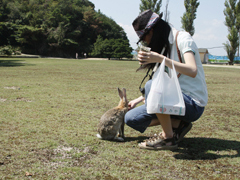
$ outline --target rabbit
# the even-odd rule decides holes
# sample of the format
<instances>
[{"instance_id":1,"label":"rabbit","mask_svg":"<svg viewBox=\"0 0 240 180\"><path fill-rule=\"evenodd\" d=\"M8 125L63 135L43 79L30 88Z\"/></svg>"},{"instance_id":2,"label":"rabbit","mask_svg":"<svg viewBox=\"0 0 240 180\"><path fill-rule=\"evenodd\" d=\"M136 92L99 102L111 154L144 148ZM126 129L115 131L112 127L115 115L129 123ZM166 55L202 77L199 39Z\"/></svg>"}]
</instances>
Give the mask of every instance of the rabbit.
<instances>
[{"instance_id":1,"label":"rabbit","mask_svg":"<svg viewBox=\"0 0 240 180\"><path fill-rule=\"evenodd\" d=\"M97 131L98 131L97 137L104 140L111 140L120 141L124 141L124 125L125 125L124 121L124 117L128 110L128 101L126 95L126 89L124 88L123 87L122 92L118 87L119 98L120 96L120 101L117 107L113 108L109 110L103 114L98 125Z\"/></svg>"}]
</instances>

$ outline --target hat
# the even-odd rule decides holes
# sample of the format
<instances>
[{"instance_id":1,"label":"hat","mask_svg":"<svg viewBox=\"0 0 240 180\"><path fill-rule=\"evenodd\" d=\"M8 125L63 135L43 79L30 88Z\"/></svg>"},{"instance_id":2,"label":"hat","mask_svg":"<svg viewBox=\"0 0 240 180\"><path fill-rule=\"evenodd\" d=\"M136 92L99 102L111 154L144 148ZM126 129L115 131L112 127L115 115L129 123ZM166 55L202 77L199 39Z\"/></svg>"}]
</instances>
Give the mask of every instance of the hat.
<instances>
[{"instance_id":1,"label":"hat","mask_svg":"<svg viewBox=\"0 0 240 180\"><path fill-rule=\"evenodd\" d=\"M163 15L163 13L162 13L159 15L155 13L150 10L147 10L143 12L133 21L132 25L138 36L140 38L138 42L137 42L138 44L140 40L141 41L144 36L145 35L151 30L162 17Z\"/></svg>"}]
</instances>

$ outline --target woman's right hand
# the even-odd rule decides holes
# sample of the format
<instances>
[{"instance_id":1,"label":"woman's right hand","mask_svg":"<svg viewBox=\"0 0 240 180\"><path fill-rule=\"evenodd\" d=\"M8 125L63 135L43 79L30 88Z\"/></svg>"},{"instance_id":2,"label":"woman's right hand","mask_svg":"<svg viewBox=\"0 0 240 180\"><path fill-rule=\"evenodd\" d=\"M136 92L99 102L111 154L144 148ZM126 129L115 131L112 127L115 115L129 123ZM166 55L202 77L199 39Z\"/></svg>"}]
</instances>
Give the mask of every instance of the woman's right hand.
<instances>
[{"instance_id":1,"label":"woman's right hand","mask_svg":"<svg viewBox=\"0 0 240 180\"><path fill-rule=\"evenodd\" d=\"M135 108L138 103L135 102L137 101L133 100L129 102L128 105L128 110L130 110L134 108Z\"/></svg>"},{"instance_id":2,"label":"woman's right hand","mask_svg":"<svg viewBox=\"0 0 240 180\"><path fill-rule=\"evenodd\" d=\"M142 96L141 96L138 98L133 100L128 103L128 110L130 110L136 107L136 105L143 101L144 101L145 98Z\"/></svg>"}]
</instances>

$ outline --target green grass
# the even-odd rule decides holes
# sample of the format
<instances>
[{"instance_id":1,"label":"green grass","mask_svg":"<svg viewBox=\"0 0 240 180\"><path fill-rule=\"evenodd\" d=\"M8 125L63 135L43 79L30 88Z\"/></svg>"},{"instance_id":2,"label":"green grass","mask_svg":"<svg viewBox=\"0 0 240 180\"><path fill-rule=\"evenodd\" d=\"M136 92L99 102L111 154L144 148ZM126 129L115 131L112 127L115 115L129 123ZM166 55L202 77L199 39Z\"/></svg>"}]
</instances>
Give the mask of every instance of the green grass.
<instances>
[{"instance_id":1,"label":"green grass","mask_svg":"<svg viewBox=\"0 0 240 180\"><path fill-rule=\"evenodd\" d=\"M161 130L160 126L147 129L144 134L139 133L126 126L125 128L126 142L120 143L100 140L96 138L96 127L101 116L105 111L117 105L119 100L116 87L126 87L129 100L139 96L138 87L145 73L141 72L135 73L139 63L128 61L106 61L63 59L20 59L0 58L0 64L0 179L130 179L136 180L149 179L240 179L240 144L239 135L240 123L239 119L240 115L240 77L239 79L240 69L209 67L204 67L209 94L209 102L202 117L198 121L193 123L193 128L183 141L179 145L179 149L175 151L150 151L139 149L137 144L148 136Z\"/></svg>"}]
</instances>

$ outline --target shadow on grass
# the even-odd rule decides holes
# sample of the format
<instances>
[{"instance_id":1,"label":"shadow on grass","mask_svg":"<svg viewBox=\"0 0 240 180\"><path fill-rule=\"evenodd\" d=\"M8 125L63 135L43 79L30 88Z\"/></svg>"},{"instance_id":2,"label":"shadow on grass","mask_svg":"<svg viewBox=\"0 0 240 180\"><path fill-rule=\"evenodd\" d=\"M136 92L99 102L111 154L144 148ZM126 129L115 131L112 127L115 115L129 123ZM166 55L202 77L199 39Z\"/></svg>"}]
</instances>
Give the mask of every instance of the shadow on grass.
<instances>
[{"instance_id":1,"label":"shadow on grass","mask_svg":"<svg viewBox=\"0 0 240 180\"><path fill-rule=\"evenodd\" d=\"M124 141L125 140L124 142L128 142L137 141L137 143L139 143L148 138L150 137L144 136L140 136L136 137L125 137Z\"/></svg>"},{"instance_id":2,"label":"shadow on grass","mask_svg":"<svg viewBox=\"0 0 240 180\"><path fill-rule=\"evenodd\" d=\"M21 60L0 60L0 67L12 67L23 66L30 65Z\"/></svg>"},{"instance_id":3,"label":"shadow on grass","mask_svg":"<svg viewBox=\"0 0 240 180\"><path fill-rule=\"evenodd\" d=\"M105 139L102 141L108 141L118 143L122 143L136 141L139 143L148 138L147 136L139 136L137 137L126 137L125 136L124 141L110 140L105 140Z\"/></svg>"},{"instance_id":4,"label":"shadow on grass","mask_svg":"<svg viewBox=\"0 0 240 180\"><path fill-rule=\"evenodd\" d=\"M177 159L198 160L211 160L228 157L229 158L240 157L240 142L238 141L225 140L213 138L186 138L180 143L179 144L179 149L176 151L180 153L173 156Z\"/></svg>"}]
</instances>

